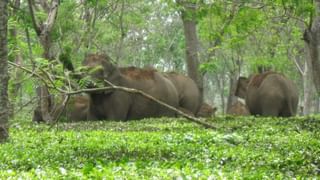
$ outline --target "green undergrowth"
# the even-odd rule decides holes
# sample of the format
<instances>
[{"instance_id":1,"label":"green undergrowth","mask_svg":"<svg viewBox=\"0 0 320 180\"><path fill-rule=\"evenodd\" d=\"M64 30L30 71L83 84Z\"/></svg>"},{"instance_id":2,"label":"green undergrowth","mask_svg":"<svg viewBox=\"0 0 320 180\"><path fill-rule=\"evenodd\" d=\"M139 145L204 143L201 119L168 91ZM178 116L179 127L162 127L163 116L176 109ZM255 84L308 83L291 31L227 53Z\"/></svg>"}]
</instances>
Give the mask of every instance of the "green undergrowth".
<instances>
[{"instance_id":1,"label":"green undergrowth","mask_svg":"<svg viewBox=\"0 0 320 180\"><path fill-rule=\"evenodd\" d=\"M212 118L206 121L213 124L219 128L215 130L207 129L183 119L163 118L124 122L104 121L68 123L59 123L58 126L50 129L48 125L42 124L36 124L22 118L11 121L10 138L9 142L0 146L0 179L135 179L222 179L226 178L263 179L304 178L320 176L320 116L285 118L228 117Z\"/></svg>"}]
</instances>

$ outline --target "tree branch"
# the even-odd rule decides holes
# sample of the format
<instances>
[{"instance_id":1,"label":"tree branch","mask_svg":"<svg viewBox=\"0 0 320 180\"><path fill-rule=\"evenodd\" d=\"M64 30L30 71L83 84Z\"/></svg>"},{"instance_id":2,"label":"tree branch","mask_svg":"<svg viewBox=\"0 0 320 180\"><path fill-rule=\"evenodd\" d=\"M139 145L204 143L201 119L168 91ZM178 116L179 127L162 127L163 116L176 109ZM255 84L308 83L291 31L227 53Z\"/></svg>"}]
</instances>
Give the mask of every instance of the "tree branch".
<instances>
[{"instance_id":1,"label":"tree branch","mask_svg":"<svg viewBox=\"0 0 320 180\"><path fill-rule=\"evenodd\" d=\"M54 22L57 16L58 8L59 4L59 0L53 0L51 4L50 10L48 16L48 17L44 24L44 28L43 31L45 32L49 32L51 31L54 24Z\"/></svg>"}]
</instances>

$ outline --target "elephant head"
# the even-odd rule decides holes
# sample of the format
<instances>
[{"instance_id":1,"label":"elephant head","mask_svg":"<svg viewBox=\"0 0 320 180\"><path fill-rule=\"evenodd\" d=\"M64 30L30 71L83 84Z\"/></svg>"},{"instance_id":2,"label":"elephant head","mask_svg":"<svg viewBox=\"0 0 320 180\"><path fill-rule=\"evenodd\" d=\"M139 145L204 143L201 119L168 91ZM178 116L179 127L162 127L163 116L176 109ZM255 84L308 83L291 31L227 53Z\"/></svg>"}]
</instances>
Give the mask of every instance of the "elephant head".
<instances>
[{"instance_id":1,"label":"elephant head","mask_svg":"<svg viewBox=\"0 0 320 180\"><path fill-rule=\"evenodd\" d=\"M89 75L90 75L96 80L111 80L115 77L119 76L120 73L118 69L112 62L112 60L108 55L104 54L88 54L82 63L83 66L87 67L87 68L89 71Z\"/></svg>"},{"instance_id":2,"label":"elephant head","mask_svg":"<svg viewBox=\"0 0 320 180\"><path fill-rule=\"evenodd\" d=\"M251 114L255 115L270 116L291 116L295 115L297 111L298 99L298 91L294 83L289 79L282 74L275 72L269 71L259 74L251 75L248 79L244 78L239 78L237 88L235 95L245 99L247 105Z\"/></svg>"},{"instance_id":3,"label":"elephant head","mask_svg":"<svg viewBox=\"0 0 320 180\"><path fill-rule=\"evenodd\" d=\"M236 88L235 96L237 96L244 99L246 95L248 85L249 81L249 79L245 77L239 77L237 85L237 90Z\"/></svg>"}]
</instances>

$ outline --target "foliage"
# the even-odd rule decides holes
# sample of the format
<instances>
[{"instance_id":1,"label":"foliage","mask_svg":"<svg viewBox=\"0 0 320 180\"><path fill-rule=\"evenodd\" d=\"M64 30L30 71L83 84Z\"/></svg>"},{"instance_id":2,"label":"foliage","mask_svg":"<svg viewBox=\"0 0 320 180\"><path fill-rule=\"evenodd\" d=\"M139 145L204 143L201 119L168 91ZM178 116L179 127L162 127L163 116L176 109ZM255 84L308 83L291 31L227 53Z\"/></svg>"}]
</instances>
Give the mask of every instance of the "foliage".
<instances>
[{"instance_id":1,"label":"foliage","mask_svg":"<svg viewBox=\"0 0 320 180\"><path fill-rule=\"evenodd\" d=\"M302 178L315 177L319 176L320 158L320 144L319 140L320 116L285 118L232 117L228 116L215 118L207 121L215 124L220 128L216 131L208 130L188 122L183 119L175 119L165 118L123 122L105 121L69 123L60 123L57 129L49 129L45 124L33 124L21 118L11 122L11 139L9 143L0 146L0 179L10 178L69 179L81 178L90 179L113 178L152 179L193 178L198 179L219 178L248 178L253 179Z\"/></svg>"}]
</instances>

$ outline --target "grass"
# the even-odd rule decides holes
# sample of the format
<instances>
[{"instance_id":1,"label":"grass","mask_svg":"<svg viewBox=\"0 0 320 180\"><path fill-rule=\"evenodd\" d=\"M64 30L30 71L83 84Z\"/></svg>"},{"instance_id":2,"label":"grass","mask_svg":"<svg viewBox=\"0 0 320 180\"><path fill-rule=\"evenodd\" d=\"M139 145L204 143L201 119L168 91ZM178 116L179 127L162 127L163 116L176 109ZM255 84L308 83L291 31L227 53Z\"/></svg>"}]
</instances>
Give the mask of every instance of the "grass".
<instances>
[{"instance_id":1,"label":"grass","mask_svg":"<svg viewBox=\"0 0 320 180\"><path fill-rule=\"evenodd\" d=\"M35 124L27 120L20 118L11 121L10 138L9 142L0 146L0 179L111 179L210 179L238 178L253 179L271 179L320 177L320 116L285 118L228 117L216 117L208 121L219 127L216 131L206 129L182 119L164 118L124 122L104 121L68 123L61 123L55 128L51 129L45 124Z\"/></svg>"}]
</instances>

